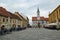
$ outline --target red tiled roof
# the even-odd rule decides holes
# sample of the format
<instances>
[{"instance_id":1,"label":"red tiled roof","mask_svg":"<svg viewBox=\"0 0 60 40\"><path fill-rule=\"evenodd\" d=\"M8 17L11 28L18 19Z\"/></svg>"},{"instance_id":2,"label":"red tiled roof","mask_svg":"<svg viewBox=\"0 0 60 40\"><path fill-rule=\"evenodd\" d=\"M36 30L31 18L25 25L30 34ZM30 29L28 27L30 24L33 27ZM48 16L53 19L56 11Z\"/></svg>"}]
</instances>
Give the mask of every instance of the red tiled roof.
<instances>
[{"instance_id":1,"label":"red tiled roof","mask_svg":"<svg viewBox=\"0 0 60 40\"><path fill-rule=\"evenodd\" d=\"M37 17L32 17L32 21L37 21Z\"/></svg>"},{"instance_id":2,"label":"red tiled roof","mask_svg":"<svg viewBox=\"0 0 60 40\"><path fill-rule=\"evenodd\" d=\"M40 17L40 20L45 20L45 18L44 17Z\"/></svg>"},{"instance_id":3,"label":"red tiled roof","mask_svg":"<svg viewBox=\"0 0 60 40\"><path fill-rule=\"evenodd\" d=\"M44 18L43 16L39 18L41 19L39 20L43 20L48 21L48 18ZM32 17L32 21L37 21L37 17Z\"/></svg>"},{"instance_id":4,"label":"red tiled roof","mask_svg":"<svg viewBox=\"0 0 60 40\"><path fill-rule=\"evenodd\" d=\"M22 15L17 12L14 12L17 14L21 17L23 18L20 20L24 19L22 20L26 20Z\"/></svg>"},{"instance_id":5,"label":"red tiled roof","mask_svg":"<svg viewBox=\"0 0 60 40\"><path fill-rule=\"evenodd\" d=\"M10 16L5 8L1 7L0 8L0 15L8 17L9 16Z\"/></svg>"},{"instance_id":6,"label":"red tiled roof","mask_svg":"<svg viewBox=\"0 0 60 40\"><path fill-rule=\"evenodd\" d=\"M45 18L46 21L48 21L48 18Z\"/></svg>"},{"instance_id":7,"label":"red tiled roof","mask_svg":"<svg viewBox=\"0 0 60 40\"><path fill-rule=\"evenodd\" d=\"M11 16L11 18L18 19L22 20L18 17L18 16L10 12L8 12Z\"/></svg>"}]
</instances>

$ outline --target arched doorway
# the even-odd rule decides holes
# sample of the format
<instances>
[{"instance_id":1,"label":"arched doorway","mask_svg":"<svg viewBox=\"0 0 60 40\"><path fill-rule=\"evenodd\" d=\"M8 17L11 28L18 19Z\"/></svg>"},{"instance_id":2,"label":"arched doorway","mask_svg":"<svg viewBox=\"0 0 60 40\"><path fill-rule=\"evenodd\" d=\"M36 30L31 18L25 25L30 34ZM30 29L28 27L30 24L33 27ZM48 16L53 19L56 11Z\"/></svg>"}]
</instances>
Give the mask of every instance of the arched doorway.
<instances>
[{"instance_id":1,"label":"arched doorway","mask_svg":"<svg viewBox=\"0 0 60 40\"><path fill-rule=\"evenodd\" d=\"M1 27L1 30L4 30L5 26L3 24Z\"/></svg>"},{"instance_id":2,"label":"arched doorway","mask_svg":"<svg viewBox=\"0 0 60 40\"><path fill-rule=\"evenodd\" d=\"M16 27L15 23L14 25L13 23L12 27Z\"/></svg>"},{"instance_id":3,"label":"arched doorway","mask_svg":"<svg viewBox=\"0 0 60 40\"><path fill-rule=\"evenodd\" d=\"M16 29L16 25L14 23L12 26L12 30L15 30Z\"/></svg>"}]
</instances>

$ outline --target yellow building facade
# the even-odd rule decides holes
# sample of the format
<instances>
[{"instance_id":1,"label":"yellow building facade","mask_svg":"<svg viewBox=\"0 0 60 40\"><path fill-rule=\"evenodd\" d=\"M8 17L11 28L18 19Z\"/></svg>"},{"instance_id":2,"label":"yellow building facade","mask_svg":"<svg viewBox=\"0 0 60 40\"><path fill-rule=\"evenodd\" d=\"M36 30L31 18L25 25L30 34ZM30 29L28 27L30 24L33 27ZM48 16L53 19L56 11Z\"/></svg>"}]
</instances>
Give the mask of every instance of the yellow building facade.
<instances>
[{"instance_id":1,"label":"yellow building facade","mask_svg":"<svg viewBox=\"0 0 60 40\"><path fill-rule=\"evenodd\" d=\"M20 19L21 17L21 23L20 21L21 27L28 27L29 21L28 17L25 17L25 18L20 14L17 12L15 12L15 15L19 16Z\"/></svg>"},{"instance_id":2,"label":"yellow building facade","mask_svg":"<svg viewBox=\"0 0 60 40\"><path fill-rule=\"evenodd\" d=\"M3 26L7 27L9 23L8 22L9 18L8 17L0 16L0 28Z\"/></svg>"},{"instance_id":3,"label":"yellow building facade","mask_svg":"<svg viewBox=\"0 0 60 40\"><path fill-rule=\"evenodd\" d=\"M57 8L52 11L49 15L49 23L55 23L56 27L56 28L60 28L60 4Z\"/></svg>"},{"instance_id":4,"label":"yellow building facade","mask_svg":"<svg viewBox=\"0 0 60 40\"><path fill-rule=\"evenodd\" d=\"M60 4L57 8L52 11L49 15L49 23L55 23L58 18L59 23L60 21Z\"/></svg>"},{"instance_id":5,"label":"yellow building facade","mask_svg":"<svg viewBox=\"0 0 60 40\"><path fill-rule=\"evenodd\" d=\"M16 27L16 28L21 25L21 23L20 25L21 20L18 16L13 13L9 12L9 13L12 17L10 19L11 27Z\"/></svg>"}]
</instances>

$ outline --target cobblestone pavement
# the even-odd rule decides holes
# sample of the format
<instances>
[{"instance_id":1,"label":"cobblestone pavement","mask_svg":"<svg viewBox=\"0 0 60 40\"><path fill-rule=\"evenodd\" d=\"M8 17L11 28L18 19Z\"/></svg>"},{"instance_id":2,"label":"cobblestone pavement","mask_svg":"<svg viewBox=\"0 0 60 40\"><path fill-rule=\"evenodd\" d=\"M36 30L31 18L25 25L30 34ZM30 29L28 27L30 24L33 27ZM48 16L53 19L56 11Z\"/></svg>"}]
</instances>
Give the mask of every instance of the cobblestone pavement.
<instances>
[{"instance_id":1,"label":"cobblestone pavement","mask_svg":"<svg viewBox=\"0 0 60 40\"><path fill-rule=\"evenodd\" d=\"M59 31L55 30L51 30L42 28L28 28L25 30L19 31L15 31L10 34L8 34L0 36L0 40L60 40L60 29Z\"/></svg>"}]
</instances>

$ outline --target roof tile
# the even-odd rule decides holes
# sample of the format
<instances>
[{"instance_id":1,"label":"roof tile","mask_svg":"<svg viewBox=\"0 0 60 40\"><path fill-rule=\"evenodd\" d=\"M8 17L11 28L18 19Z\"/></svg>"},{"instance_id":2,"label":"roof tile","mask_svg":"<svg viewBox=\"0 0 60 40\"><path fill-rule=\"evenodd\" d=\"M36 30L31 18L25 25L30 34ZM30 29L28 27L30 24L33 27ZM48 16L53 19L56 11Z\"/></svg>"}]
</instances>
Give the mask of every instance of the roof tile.
<instances>
[{"instance_id":1,"label":"roof tile","mask_svg":"<svg viewBox=\"0 0 60 40\"><path fill-rule=\"evenodd\" d=\"M43 20L48 21L48 18L46 18L42 16L41 18L40 16L40 20ZM37 17L32 17L32 21L37 21Z\"/></svg>"},{"instance_id":2,"label":"roof tile","mask_svg":"<svg viewBox=\"0 0 60 40\"><path fill-rule=\"evenodd\" d=\"M8 17L10 16L5 8L1 7L0 8L0 15Z\"/></svg>"}]
</instances>

